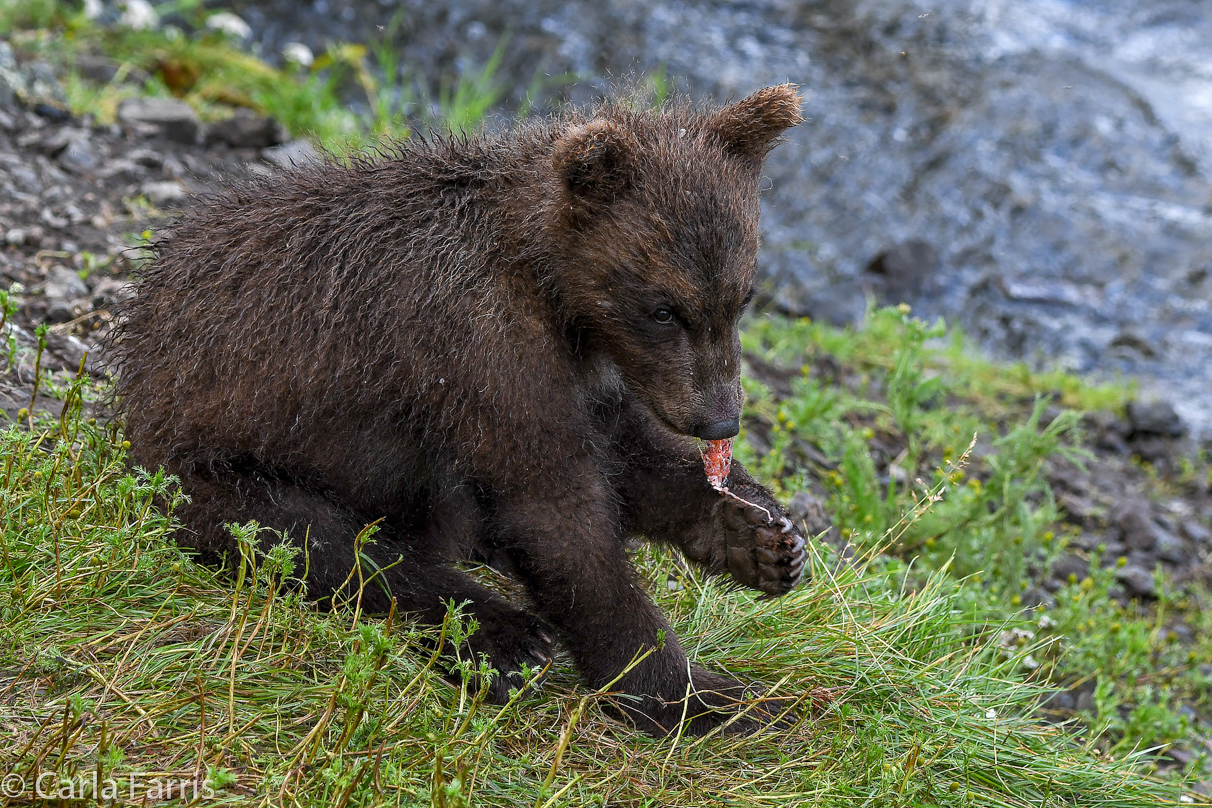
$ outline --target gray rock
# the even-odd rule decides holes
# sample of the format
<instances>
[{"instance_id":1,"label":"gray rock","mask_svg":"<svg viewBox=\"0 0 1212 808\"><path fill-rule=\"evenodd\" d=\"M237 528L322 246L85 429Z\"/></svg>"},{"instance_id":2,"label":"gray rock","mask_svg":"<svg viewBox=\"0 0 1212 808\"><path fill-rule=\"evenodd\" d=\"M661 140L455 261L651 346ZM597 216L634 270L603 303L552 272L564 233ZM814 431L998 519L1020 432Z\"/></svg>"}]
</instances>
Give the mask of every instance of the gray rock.
<instances>
[{"instance_id":1,"label":"gray rock","mask_svg":"<svg viewBox=\"0 0 1212 808\"><path fill-rule=\"evenodd\" d=\"M44 293L48 299L75 300L87 296L89 292L87 285L76 272L61 266L56 266L51 268L44 286Z\"/></svg>"},{"instance_id":2,"label":"gray rock","mask_svg":"<svg viewBox=\"0 0 1212 808\"><path fill-rule=\"evenodd\" d=\"M307 139L297 139L281 145L261 150L261 158L283 170L288 170L295 167L300 167L321 162L323 158L320 152Z\"/></svg>"},{"instance_id":3,"label":"gray rock","mask_svg":"<svg viewBox=\"0 0 1212 808\"><path fill-rule=\"evenodd\" d=\"M180 182L171 181L154 181L144 182L140 187L140 192L153 204L160 207L181 202L186 196L186 190Z\"/></svg>"},{"instance_id":4,"label":"gray rock","mask_svg":"<svg viewBox=\"0 0 1212 808\"><path fill-rule=\"evenodd\" d=\"M8 169L8 173L13 179L19 189L25 192L35 194L40 194L43 189L43 185L39 179L37 172L31 167L23 166L13 166Z\"/></svg>"},{"instance_id":5,"label":"gray rock","mask_svg":"<svg viewBox=\"0 0 1212 808\"><path fill-rule=\"evenodd\" d=\"M1181 530L1192 542L1205 547L1212 547L1212 533L1209 529L1193 519L1184 522L1181 526Z\"/></svg>"},{"instance_id":6,"label":"gray rock","mask_svg":"<svg viewBox=\"0 0 1212 808\"><path fill-rule=\"evenodd\" d=\"M1066 553L1058 558L1052 566L1051 573L1053 577L1062 581L1067 581L1070 575L1074 576L1075 580L1081 580L1089 574L1089 562L1085 559L1070 553Z\"/></svg>"},{"instance_id":7,"label":"gray rock","mask_svg":"<svg viewBox=\"0 0 1212 808\"><path fill-rule=\"evenodd\" d=\"M1084 712L1089 712L1095 710L1095 705L1092 690L1083 690L1077 697L1075 701L1076 710Z\"/></svg>"},{"instance_id":8,"label":"gray rock","mask_svg":"<svg viewBox=\"0 0 1212 808\"><path fill-rule=\"evenodd\" d=\"M151 169L158 169L164 166L164 156L158 152L147 148L141 148L129 152L126 156L128 159L141 166Z\"/></svg>"},{"instance_id":9,"label":"gray rock","mask_svg":"<svg viewBox=\"0 0 1212 808\"><path fill-rule=\"evenodd\" d=\"M59 82L54 69L48 62L36 61L28 64L26 68L26 73L28 77L28 88L25 102L31 106L41 103L48 103L56 107L65 108L67 103L66 93Z\"/></svg>"},{"instance_id":10,"label":"gray rock","mask_svg":"<svg viewBox=\"0 0 1212 808\"><path fill-rule=\"evenodd\" d=\"M1155 551L1158 557L1177 566L1186 564L1190 557L1186 544L1180 539L1167 531L1158 530Z\"/></svg>"},{"instance_id":11,"label":"gray rock","mask_svg":"<svg viewBox=\"0 0 1212 808\"><path fill-rule=\"evenodd\" d=\"M137 133L153 135L159 134L174 142L193 144L198 141L199 123L196 112L186 103L177 99L163 98L135 98L122 101L119 106L117 116L120 123Z\"/></svg>"},{"instance_id":12,"label":"gray rock","mask_svg":"<svg viewBox=\"0 0 1212 808\"><path fill-rule=\"evenodd\" d=\"M35 225L31 226L25 226L8 230L5 235L5 242L11 246L31 246L36 247L41 246L43 240L44 232L40 226Z\"/></svg>"},{"instance_id":13,"label":"gray rock","mask_svg":"<svg viewBox=\"0 0 1212 808\"><path fill-rule=\"evenodd\" d=\"M35 133L27 140L23 139L22 146L26 143L32 144L41 152L50 157L57 157L69 144L78 133L69 129L54 129L41 133Z\"/></svg>"},{"instance_id":14,"label":"gray rock","mask_svg":"<svg viewBox=\"0 0 1212 808\"><path fill-rule=\"evenodd\" d=\"M881 253L867 265L866 270L879 288L881 301L892 304L916 300L938 274L940 263L938 251L929 243L916 239L901 243Z\"/></svg>"},{"instance_id":15,"label":"gray rock","mask_svg":"<svg viewBox=\"0 0 1212 808\"><path fill-rule=\"evenodd\" d=\"M789 504L788 511L793 521L802 524L808 536L816 536L830 530L833 526L824 505L818 498L808 491L799 491L792 498Z\"/></svg>"},{"instance_id":16,"label":"gray rock","mask_svg":"<svg viewBox=\"0 0 1212 808\"><path fill-rule=\"evenodd\" d=\"M80 174L91 172L96 166L98 161L90 143L85 137L72 138L58 157L58 163L66 170L75 174Z\"/></svg>"},{"instance_id":17,"label":"gray rock","mask_svg":"<svg viewBox=\"0 0 1212 808\"><path fill-rule=\"evenodd\" d=\"M5 41L0 41L0 109L11 110L16 110L20 99L24 96L28 89L28 83L26 78L20 70L10 44Z\"/></svg>"},{"instance_id":18,"label":"gray rock","mask_svg":"<svg viewBox=\"0 0 1212 808\"><path fill-rule=\"evenodd\" d=\"M67 334L51 333L47 335L47 346L51 353L61 361L43 364L52 370L65 369L74 372L78 370L88 351L88 347L77 337Z\"/></svg>"},{"instance_id":19,"label":"gray rock","mask_svg":"<svg viewBox=\"0 0 1212 808\"><path fill-rule=\"evenodd\" d=\"M1134 400L1127 407L1128 417L1135 434L1181 437L1186 433L1186 428L1182 420L1171 405L1164 401L1143 402Z\"/></svg>"},{"instance_id":20,"label":"gray rock","mask_svg":"<svg viewBox=\"0 0 1212 808\"><path fill-rule=\"evenodd\" d=\"M70 302L62 299L53 299L48 304L44 319L46 323L56 324L60 324L69 322L75 318L76 314L75 309Z\"/></svg>"},{"instance_id":21,"label":"gray rock","mask_svg":"<svg viewBox=\"0 0 1212 808\"><path fill-rule=\"evenodd\" d=\"M1156 543L1156 526L1153 522L1149 502L1142 500L1128 500L1116 508L1111 517L1112 524L1119 528L1122 540L1131 550L1150 551Z\"/></svg>"},{"instance_id":22,"label":"gray rock","mask_svg":"<svg viewBox=\"0 0 1212 808\"><path fill-rule=\"evenodd\" d=\"M93 287L91 302L96 310L128 299L133 293L134 287L131 282L110 277L106 277L97 281Z\"/></svg>"},{"instance_id":23,"label":"gray rock","mask_svg":"<svg viewBox=\"0 0 1212 808\"><path fill-rule=\"evenodd\" d=\"M1068 711L1073 711L1076 707L1076 699L1071 693L1064 691L1056 691L1043 701L1042 706L1046 709Z\"/></svg>"},{"instance_id":24,"label":"gray rock","mask_svg":"<svg viewBox=\"0 0 1212 808\"><path fill-rule=\"evenodd\" d=\"M147 176L148 170L143 166L138 164L127 158L119 158L108 162L97 171L97 176L104 179L111 178L117 176L127 180L134 181L141 180Z\"/></svg>"},{"instance_id":25,"label":"gray rock","mask_svg":"<svg viewBox=\"0 0 1212 808\"><path fill-rule=\"evenodd\" d=\"M1129 596L1150 597L1154 596L1154 577L1152 573L1141 566L1134 564L1128 564L1127 566L1117 569L1114 576L1125 588Z\"/></svg>"},{"instance_id":26,"label":"gray rock","mask_svg":"<svg viewBox=\"0 0 1212 808\"><path fill-rule=\"evenodd\" d=\"M279 145L287 139L287 134L281 125L271 117L256 115L242 108L229 118L210 125L206 128L205 140L207 144L223 143L233 148L243 148L262 149Z\"/></svg>"},{"instance_id":27,"label":"gray rock","mask_svg":"<svg viewBox=\"0 0 1212 808\"><path fill-rule=\"evenodd\" d=\"M1134 353L1145 358L1156 358L1158 354L1151 342L1131 329L1124 329L1107 345L1108 356L1125 357L1131 359Z\"/></svg>"},{"instance_id":28,"label":"gray rock","mask_svg":"<svg viewBox=\"0 0 1212 808\"><path fill-rule=\"evenodd\" d=\"M83 55L77 57L75 61L75 67L81 77L89 81L102 84L110 83L117 75L119 68L118 63L103 56Z\"/></svg>"}]
</instances>

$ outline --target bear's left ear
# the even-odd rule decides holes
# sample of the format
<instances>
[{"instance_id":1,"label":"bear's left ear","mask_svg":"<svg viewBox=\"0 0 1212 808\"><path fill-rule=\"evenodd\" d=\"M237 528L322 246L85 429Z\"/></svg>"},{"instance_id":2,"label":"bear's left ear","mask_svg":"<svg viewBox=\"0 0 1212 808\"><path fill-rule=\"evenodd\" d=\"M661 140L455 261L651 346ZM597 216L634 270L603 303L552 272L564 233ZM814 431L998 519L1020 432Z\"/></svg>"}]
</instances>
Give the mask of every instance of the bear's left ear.
<instances>
[{"instance_id":1,"label":"bear's left ear","mask_svg":"<svg viewBox=\"0 0 1212 808\"><path fill-rule=\"evenodd\" d=\"M797 85L783 84L762 89L739 101L719 109L708 118L705 129L719 138L728 152L749 162L760 164L784 131L802 122L801 106L804 99L796 92Z\"/></svg>"},{"instance_id":2,"label":"bear's left ear","mask_svg":"<svg viewBox=\"0 0 1212 808\"><path fill-rule=\"evenodd\" d=\"M635 146L626 132L613 122L599 119L572 127L556 141L553 156L553 168L568 194L574 208L582 210L608 205L627 190L631 183L631 164Z\"/></svg>"}]
</instances>

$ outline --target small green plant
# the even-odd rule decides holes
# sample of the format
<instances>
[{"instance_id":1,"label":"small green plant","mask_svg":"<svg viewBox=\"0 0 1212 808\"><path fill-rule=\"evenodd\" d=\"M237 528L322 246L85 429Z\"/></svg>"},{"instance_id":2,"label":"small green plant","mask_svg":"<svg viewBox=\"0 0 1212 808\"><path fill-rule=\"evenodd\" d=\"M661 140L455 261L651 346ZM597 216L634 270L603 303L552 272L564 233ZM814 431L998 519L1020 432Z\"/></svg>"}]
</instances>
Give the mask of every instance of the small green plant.
<instances>
[{"instance_id":1,"label":"small green plant","mask_svg":"<svg viewBox=\"0 0 1212 808\"><path fill-rule=\"evenodd\" d=\"M984 361L941 325L927 326L902 307L871 311L862 328L838 329L805 320L754 317L742 335L745 350L763 366L795 371L788 396L779 398L760 380L747 380L746 434L769 434L761 452L743 446L737 453L760 476L789 489L807 485L822 493L837 530L866 558L882 552L908 563L907 578L941 571L965 582L970 605L1006 614L1005 629L1027 645L1014 651L1024 674L1062 689L1098 686L1093 708L1075 717L1084 723L1088 750L1119 756L1184 742L1193 729L1182 717L1177 698L1212 700L1195 662L1212 658L1211 642L1178 643L1164 625L1179 603L1186 621L1203 621L1212 601L1200 591L1175 600L1163 575L1156 583L1161 598L1152 610L1120 605L1113 595L1116 566L1103 567L1097 554L1090 559L1091 575L1056 592L1054 606L1027 610L1023 595L1038 591L1056 557L1065 552L1075 529L1064 523L1048 480L1048 469L1057 462L1079 472L1092 457L1081 448L1080 412L1054 407L1054 394L1071 403L1122 402L1126 392L1112 388L1091 388L1061 373L1038 375ZM1201 477L1193 461L1183 474L1188 480ZM806 458L795 448L805 441L813 449ZM1146 479L1160 486L1156 473Z\"/></svg>"},{"instance_id":2,"label":"small green plant","mask_svg":"<svg viewBox=\"0 0 1212 808\"><path fill-rule=\"evenodd\" d=\"M14 329L9 329L8 326L11 319L17 312L19 307L16 299L19 288L15 283L7 290L0 290L0 339L3 339L3 346L5 361L4 371L15 365L18 346L18 340Z\"/></svg>"}]
</instances>

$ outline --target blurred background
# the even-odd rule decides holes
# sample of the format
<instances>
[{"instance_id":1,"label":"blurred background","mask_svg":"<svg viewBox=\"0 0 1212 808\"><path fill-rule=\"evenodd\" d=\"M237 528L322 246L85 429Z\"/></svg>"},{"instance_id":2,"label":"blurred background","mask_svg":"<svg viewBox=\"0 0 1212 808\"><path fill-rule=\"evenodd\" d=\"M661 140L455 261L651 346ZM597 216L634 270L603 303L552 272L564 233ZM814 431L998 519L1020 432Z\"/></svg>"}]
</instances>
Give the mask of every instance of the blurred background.
<instances>
[{"instance_id":1,"label":"blurred background","mask_svg":"<svg viewBox=\"0 0 1212 808\"><path fill-rule=\"evenodd\" d=\"M1188 0L973 0L833 2L570 2L550 0L287 1L235 4L266 55L297 41L319 54L333 41L367 42L394 22L401 66L432 88L491 63L504 91L495 107L511 112L561 99L588 100L623 75L657 76L695 97L733 98L768 84L792 80L804 87L806 122L769 162L763 263L771 296L787 310L841 323L861 317L868 300L911 303L921 313L954 320L998 356L1101 375L1130 374L1202 432L1212 425L1212 184L1212 5Z\"/></svg>"},{"instance_id":2,"label":"blurred background","mask_svg":"<svg viewBox=\"0 0 1212 808\"><path fill-rule=\"evenodd\" d=\"M781 309L836 323L854 322L874 303L909 303L922 315L947 317L996 357L1089 374L1095 379L1138 378L1143 395L1168 402L1197 434L1212 428L1212 277L1212 51L1212 6L1185 0L975 0L823 2L570 2L550 0L333 0L214 3L87 0L83 3L8 2L9 18L80 14L105 29L122 30L134 69L119 79L144 79L202 106L241 102L241 92L290 128L314 131L327 146L358 131L397 133L404 118L443 118L457 127L488 117L490 126L562 103L588 101L620 81L725 100L778 81L802 85L807 119L769 161L762 263L767 297ZM151 64L139 60L140 33L147 52L198 30L256 55L270 65L304 75L315 94L285 102L271 90L212 86L226 80L178 53ZM337 102L370 124L329 126Z\"/></svg>"}]
</instances>

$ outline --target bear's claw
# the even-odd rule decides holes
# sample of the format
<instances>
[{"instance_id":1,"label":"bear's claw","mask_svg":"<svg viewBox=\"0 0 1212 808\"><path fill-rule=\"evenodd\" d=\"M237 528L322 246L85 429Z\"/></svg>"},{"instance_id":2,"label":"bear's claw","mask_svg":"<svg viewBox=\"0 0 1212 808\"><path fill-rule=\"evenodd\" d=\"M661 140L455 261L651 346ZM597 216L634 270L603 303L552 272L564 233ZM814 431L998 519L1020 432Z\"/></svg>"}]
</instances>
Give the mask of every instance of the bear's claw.
<instances>
[{"instance_id":1,"label":"bear's claw","mask_svg":"<svg viewBox=\"0 0 1212 808\"><path fill-rule=\"evenodd\" d=\"M748 505L729 499L723 502L727 568L732 577L740 583L773 596L785 594L797 585L802 575L806 553L806 538L800 529L785 515L776 510L774 519L770 519L762 507Z\"/></svg>"}]
</instances>

